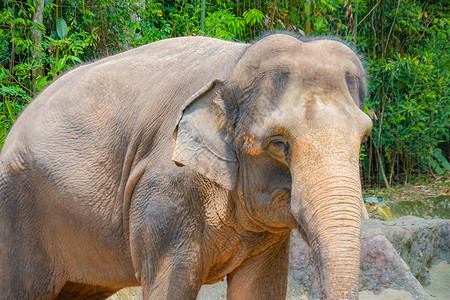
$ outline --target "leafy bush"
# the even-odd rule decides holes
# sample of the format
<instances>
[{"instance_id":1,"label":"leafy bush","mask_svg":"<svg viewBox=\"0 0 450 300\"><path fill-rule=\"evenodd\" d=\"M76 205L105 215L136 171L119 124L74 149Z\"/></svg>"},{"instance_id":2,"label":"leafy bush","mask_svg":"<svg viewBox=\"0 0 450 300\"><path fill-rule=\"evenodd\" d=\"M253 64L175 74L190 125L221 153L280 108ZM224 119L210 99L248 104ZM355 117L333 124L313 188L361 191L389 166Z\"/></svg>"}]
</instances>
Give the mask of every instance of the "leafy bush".
<instances>
[{"instance_id":1,"label":"leafy bush","mask_svg":"<svg viewBox=\"0 0 450 300\"><path fill-rule=\"evenodd\" d=\"M408 10L404 8L402 16L399 12L397 27L398 34L393 41L398 50L387 48L386 52L391 52L390 57L380 49L372 49L373 53L382 52L368 63L371 76L368 106L373 109L378 116L378 120L374 120L373 146L383 154L382 161L374 166L384 165L387 169L388 182L393 183L401 181L408 181L412 174L424 171L441 175L446 174L450 171L448 159L439 147L449 143L450 134L449 61L449 47L448 42L450 31L448 14L443 14L438 6L428 6L428 12L421 7L415 2L411 2ZM376 172L369 173L366 167L366 179L370 182L373 175L377 176ZM404 38L412 41L400 39L406 34Z\"/></svg>"}]
</instances>

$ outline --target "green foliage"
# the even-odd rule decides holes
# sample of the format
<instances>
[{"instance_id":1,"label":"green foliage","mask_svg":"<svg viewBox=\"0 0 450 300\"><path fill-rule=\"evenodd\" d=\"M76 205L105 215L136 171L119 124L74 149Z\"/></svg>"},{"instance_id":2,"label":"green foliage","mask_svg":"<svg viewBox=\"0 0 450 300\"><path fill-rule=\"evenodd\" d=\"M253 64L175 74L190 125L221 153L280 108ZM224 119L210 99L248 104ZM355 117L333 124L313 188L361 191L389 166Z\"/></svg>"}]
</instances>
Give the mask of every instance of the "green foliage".
<instances>
[{"instance_id":1,"label":"green foliage","mask_svg":"<svg viewBox=\"0 0 450 300\"><path fill-rule=\"evenodd\" d=\"M408 181L412 174L423 171L440 174L448 173L448 159L439 147L449 144L450 132L449 61L449 47L448 42L450 31L448 24L449 16L437 5L422 7L416 2L410 1L409 9L399 6L396 23L389 23L397 32L391 33L392 40L382 39L383 48L376 46L368 50L375 56L369 63L369 69L372 76L368 104L379 117L374 123L373 140L374 146L382 152L384 159L381 163L388 168L389 182ZM372 175L366 167L366 179L370 180ZM395 47L388 47L390 42Z\"/></svg>"},{"instance_id":2,"label":"green foliage","mask_svg":"<svg viewBox=\"0 0 450 300\"><path fill-rule=\"evenodd\" d=\"M60 8L52 1L47 1L43 11L43 23L33 23L33 16L38 1L14 1L8 0L0 11L0 95L2 100L0 109L2 113L0 129L0 146L2 145L8 131L18 115L37 93L54 80L63 72L82 62L83 55L86 49L93 46L97 39L96 28L83 29L75 26L77 14L84 14L88 12L83 5L72 11L68 10L62 13ZM33 29L39 31L42 36L38 43L33 43L32 36ZM70 20L68 25L66 20Z\"/></svg>"},{"instance_id":3,"label":"green foliage","mask_svg":"<svg viewBox=\"0 0 450 300\"><path fill-rule=\"evenodd\" d=\"M391 168L391 172L404 173L407 177L418 167L427 168L431 166L434 151L438 148L439 144L449 139L449 133L448 129L450 112L447 108L449 103L448 87L450 83L448 78L438 67L437 57L424 52L422 56L412 56L408 54L401 56L397 54L391 59L382 59L373 61L370 67L374 71L378 70L377 77L383 80L374 80L372 84L373 93L380 94L376 102L370 99L368 105L376 106L383 118L375 121L375 129L373 133L373 137L379 147L383 147L386 159Z\"/></svg>"},{"instance_id":4,"label":"green foliage","mask_svg":"<svg viewBox=\"0 0 450 300\"><path fill-rule=\"evenodd\" d=\"M263 20L264 20L265 16L261 11L255 8L253 8L249 10L244 12L243 15L243 17L246 25L247 24L253 26L256 24L261 25Z\"/></svg>"},{"instance_id":5,"label":"green foliage","mask_svg":"<svg viewBox=\"0 0 450 300\"><path fill-rule=\"evenodd\" d=\"M369 185L390 184L408 180L414 174L423 172L435 174L449 173L450 124L449 117L449 13L447 1L391 0L367 0L251 1L211 0L206 2L205 32L200 30L201 0L167 0L163 1L143 0L45 0L42 22L33 22L39 0L5 0L0 5L0 121L0 147L3 143L7 132L19 114L35 95L64 72L84 61L88 61L162 39L186 35L204 35L233 41L251 41L266 31L288 31L302 35L335 35L354 43L365 58L369 77L368 98L365 111L375 119L373 133L361 155L363 181ZM36 43L36 32L40 32L42 36Z\"/></svg>"}]
</instances>

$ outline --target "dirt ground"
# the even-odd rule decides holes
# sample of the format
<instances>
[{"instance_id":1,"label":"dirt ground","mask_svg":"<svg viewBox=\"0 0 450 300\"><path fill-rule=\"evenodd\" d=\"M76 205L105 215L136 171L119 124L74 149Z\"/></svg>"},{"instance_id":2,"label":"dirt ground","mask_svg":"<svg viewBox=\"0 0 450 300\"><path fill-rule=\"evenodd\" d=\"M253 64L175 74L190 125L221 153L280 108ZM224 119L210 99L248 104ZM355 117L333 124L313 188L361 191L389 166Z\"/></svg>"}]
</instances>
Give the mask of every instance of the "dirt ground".
<instances>
[{"instance_id":1,"label":"dirt ground","mask_svg":"<svg viewBox=\"0 0 450 300\"><path fill-rule=\"evenodd\" d=\"M450 264L447 262L442 262L430 268L430 273L431 285L424 287L425 291L429 293L432 299L441 300L446 300L450 299Z\"/></svg>"}]
</instances>

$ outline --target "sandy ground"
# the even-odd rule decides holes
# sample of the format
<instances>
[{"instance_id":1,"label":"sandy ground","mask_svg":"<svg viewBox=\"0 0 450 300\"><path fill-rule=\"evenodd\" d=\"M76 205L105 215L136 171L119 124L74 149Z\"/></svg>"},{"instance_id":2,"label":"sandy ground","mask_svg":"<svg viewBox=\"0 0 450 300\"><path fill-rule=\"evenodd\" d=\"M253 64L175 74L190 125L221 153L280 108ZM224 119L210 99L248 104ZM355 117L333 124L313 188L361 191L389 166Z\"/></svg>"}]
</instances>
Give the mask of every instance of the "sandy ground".
<instances>
[{"instance_id":1,"label":"sandy ground","mask_svg":"<svg viewBox=\"0 0 450 300\"><path fill-rule=\"evenodd\" d=\"M446 300L450 299L450 264L447 262L442 262L437 265L433 266L430 270L430 274L431 284L428 286L424 287L425 291L429 293L432 299L441 300Z\"/></svg>"},{"instance_id":2,"label":"sandy ground","mask_svg":"<svg viewBox=\"0 0 450 300\"><path fill-rule=\"evenodd\" d=\"M450 264L446 262L441 262L430 269L431 284L423 289L430 294L430 298L434 300L446 300L450 299ZM365 291L360 293L360 300L412 300L411 294L405 291L401 291L389 289L378 295ZM198 300L219 300L226 299L226 282L220 282L214 285L207 285L203 286L198 297ZM128 288L121 291L109 298L109 300L137 300L142 299L142 294L140 288ZM303 296L299 299L289 295L286 300L308 300L307 296Z\"/></svg>"}]
</instances>

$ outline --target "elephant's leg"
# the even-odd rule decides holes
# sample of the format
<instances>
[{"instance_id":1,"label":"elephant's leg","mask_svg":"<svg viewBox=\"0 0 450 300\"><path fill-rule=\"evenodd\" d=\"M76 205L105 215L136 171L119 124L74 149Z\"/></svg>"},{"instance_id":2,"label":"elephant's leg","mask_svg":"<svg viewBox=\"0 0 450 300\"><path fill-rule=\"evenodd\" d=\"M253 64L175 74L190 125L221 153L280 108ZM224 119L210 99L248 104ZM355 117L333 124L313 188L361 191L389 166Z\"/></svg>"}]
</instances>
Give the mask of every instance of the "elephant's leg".
<instances>
[{"instance_id":1,"label":"elephant's leg","mask_svg":"<svg viewBox=\"0 0 450 300\"><path fill-rule=\"evenodd\" d=\"M56 299L61 300L66 300L64 299L71 300L84 300L82 299L91 300L97 300L105 299L115 293L119 289L112 289L99 286L82 284L78 283L71 282L67 282L63 287L56 298Z\"/></svg>"},{"instance_id":2,"label":"elephant's leg","mask_svg":"<svg viewBox=\"0 0 450 300\"><path fill-rule=\"evenodd\" d=\"M171 207L171 201L161 197L156 201L152 199L134 200L140 203L139 208L131 212L130 227L130 248L137 279L143 287L143 296L145 300L152 299L165 300L181 300L196 299L202 283L204 274L201 249L200 245L202 230L197 228L196 220L188 215L181 215L165 208ZM145 205L149 205L146 209Z\"/></svg>"},{"instance_id":3,"label":"elephant's leg","mask_svg":"<svg viewBox=\"0 0 450 300\"><path fill-rule=\"evenodd\" d=\"M287 277L289 258L289 234L286 234L286 237L279 242L273 245L267 250L252 257L247 260L235 270L227 276L227 281L228 285L227 292L227 299L232 300L237 300L241 299L250 300L273 300L286 298Z\"/></svg>"},{"instance_id":4,"label":"elephant's leg","mask_svg":"<svg viewBox=\"0 0 450 300\"><path fill-rule=\"evenodd\" d=\"M195 248L190 245L189 241L175 241L170 246L157 249L148 245L144 246L141 250L142 255L135 257L137 276L143 288L143 300L157 299L162 300L192 300L196 299L202 283L201 263L199 261L201 255Z\"/></svg>"},{"instance_id":5,"label":"elephant's leg","mask_svg":"<svg viewBox=\"0 0 450 300\"><path fill-rule=\"evenodd\" d=\"M19 176L14 176L0 170L0 299L52 299L63 284L54 274L61 274L48 256L43 244L41 232L42 229L40 215L36 215L39 202L28 183Z\"/></svg>"},{"instance_id":6,"label":"elephant's leg","mask_svg":"<svg viewBox=\"0 0 450 300\"><path fill-rule=\"evenodd\" d=\"M201 279L198 272L198 266L194 266L192 263L192 259L184 258L188 260L184 262L179 261L175 254L171 253L168 257L164 258L165 262L162 263L156 273L157 274L152 274L146 270L141 279L141 283L143 287L143 299L146 300L156 299L167 300L194 300L196 299L201 286ZM151 262L146 263L151 265Z\"/></svg>"}]
</instances>

